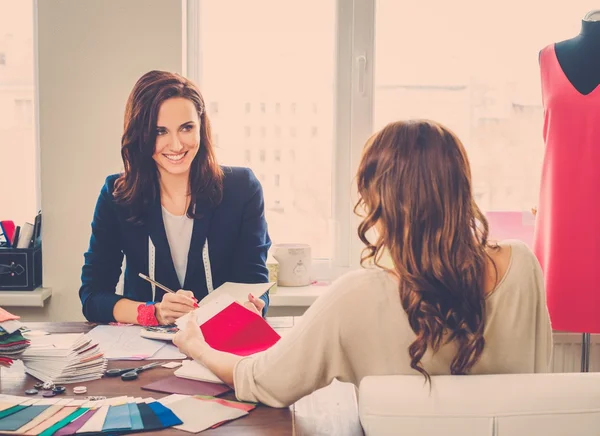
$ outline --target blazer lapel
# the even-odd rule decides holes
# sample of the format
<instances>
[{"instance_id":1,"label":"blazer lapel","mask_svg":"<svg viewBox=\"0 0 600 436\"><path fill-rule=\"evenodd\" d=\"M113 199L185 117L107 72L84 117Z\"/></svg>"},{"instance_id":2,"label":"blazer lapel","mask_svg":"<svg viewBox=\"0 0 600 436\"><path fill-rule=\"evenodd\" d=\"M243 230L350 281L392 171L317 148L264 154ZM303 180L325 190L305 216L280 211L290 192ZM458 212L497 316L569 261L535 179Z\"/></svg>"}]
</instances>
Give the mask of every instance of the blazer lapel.
<instances>
[{"instance_id":1,"label":"blazer lapel","mask_svg":"<svg viewBox=\"0 0 600 436\"><path fill-rule=\"evenodd\" d=\"M155 247L156 264L155 273L155 280L176 291L179 289L179 280L176 273L172 258L163 220L162 209L160 199L152 206L149 222L149 235ZM157 297L165 292L157 288Z\"/></svg>"},{"instance_id":2,"label":"blazer lapel","mask_svg":"<svg viewBox=\"0 0 600 436\"><path fill-rule=\"evenodd\" d=\"M186 273L184 284L184 289L193 291L196 289L190 289L193 282L194 284L193 277L197 275L202 277L205 284L206 278L202 256L204 244L208 236L209 229L212 218L215 209L211 208L204 212L202 217L194 220L194 223L187 264Z\"/></svg>"}]
</instances>

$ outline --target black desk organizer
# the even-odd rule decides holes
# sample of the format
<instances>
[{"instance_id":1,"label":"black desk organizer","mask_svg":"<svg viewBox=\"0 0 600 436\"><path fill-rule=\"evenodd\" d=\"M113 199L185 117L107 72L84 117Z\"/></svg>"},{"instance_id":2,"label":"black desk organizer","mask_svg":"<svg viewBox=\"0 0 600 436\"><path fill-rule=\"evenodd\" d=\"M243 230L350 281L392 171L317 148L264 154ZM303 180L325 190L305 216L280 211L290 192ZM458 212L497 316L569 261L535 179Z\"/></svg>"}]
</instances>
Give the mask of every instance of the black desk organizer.
<instances>
[{"instance_id":1,"label":"black desk organizer","mask_svg":"<svg viewBox=\"0 0 600 436\"><path fill-rule=\"evenodd\" d=\"M41 244L36 244L35 248L0 248L0 291L32 291L41 286L42 282L42 253Z\"/></svg>"}]
</instances>

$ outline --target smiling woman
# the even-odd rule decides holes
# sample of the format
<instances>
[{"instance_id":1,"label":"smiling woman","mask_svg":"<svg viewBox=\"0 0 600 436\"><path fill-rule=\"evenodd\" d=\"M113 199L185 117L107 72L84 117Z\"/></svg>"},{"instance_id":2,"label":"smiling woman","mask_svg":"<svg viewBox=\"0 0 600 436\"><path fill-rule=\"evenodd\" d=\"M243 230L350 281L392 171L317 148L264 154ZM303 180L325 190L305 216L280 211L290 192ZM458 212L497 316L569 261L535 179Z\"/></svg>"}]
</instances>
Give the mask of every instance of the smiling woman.
<instances>
[{"instance_id":1,"label":"smiling woman","mask_svg":"<svg viewBox=\"0 0 600 436\"><path fill-rule=\"evenodd\" d=\"M160 71L151 71L140 78L134 87L127 102L121 153L124 165L124 173L109 176L101 190L92 221L92 233L82 272L82 285L79 292L85 317L94 323L115 321L147 325L172 324L179 317L197 307L197 301L225 282L258 283L267 281L266 256L271 244L265 220L262 187L252 172L245 168L222 167L217 164L211 140L210 125L203 98L195 85L181 75ZM248 309L266 314L268 294L258 300L249 295ZM176 294L164 293L137 276L140 272L171 289L181 289ZM127 261L124 284L124 295L115 294L124 254Z\"/></svg>"}]
</instances>

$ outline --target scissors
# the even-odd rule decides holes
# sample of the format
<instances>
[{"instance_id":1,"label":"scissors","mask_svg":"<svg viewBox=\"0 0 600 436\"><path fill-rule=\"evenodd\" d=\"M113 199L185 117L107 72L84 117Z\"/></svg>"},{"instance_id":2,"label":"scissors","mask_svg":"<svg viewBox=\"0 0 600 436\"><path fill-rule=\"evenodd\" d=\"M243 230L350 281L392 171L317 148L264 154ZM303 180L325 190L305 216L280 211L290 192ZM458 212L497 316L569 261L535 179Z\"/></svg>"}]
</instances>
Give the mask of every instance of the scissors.
<instances>
[{"instance_id":1,"label":"scissors","mask_svg":"<svg viewBox=\"0 0 600 436\"><path fill-rule=\"evenodd\" d=\"M110 369L105 371L105 375L108 377L114 377L121 376L122 381L129 381L137 379L140 372L151 368L159 365L163 362L154 362L149 364L135 368L119 369Z\"/></svg>"}]
</instances>

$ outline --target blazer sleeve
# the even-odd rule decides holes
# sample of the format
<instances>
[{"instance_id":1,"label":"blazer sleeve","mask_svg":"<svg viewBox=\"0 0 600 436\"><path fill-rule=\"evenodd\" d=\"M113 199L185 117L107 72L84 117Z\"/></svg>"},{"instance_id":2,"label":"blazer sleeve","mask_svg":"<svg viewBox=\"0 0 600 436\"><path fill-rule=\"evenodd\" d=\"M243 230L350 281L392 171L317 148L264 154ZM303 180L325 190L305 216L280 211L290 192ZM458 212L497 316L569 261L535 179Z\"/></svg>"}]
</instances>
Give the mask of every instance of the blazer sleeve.
<instances>
[{"instance_id":1,"label":"blazer sleeve","mask_svg":"<svg viewBox=\"0 0 600 436\"><path fill-rule=\"evenodd\" d=\"M117 215L107 180L100 193L95 209L91 226L91 235L88 249L84 256L84 263L81 276L82 283L79 293L82 305L83 314L88 321L101 323L114 322L113 307L123 297L116 294L116 288L121 272L123 255Z\"/></svg>"},{"instance_id":2,"label":"blazer sleeve","mask_svg":"<svg viewBox=\"0 0 600 436\"><path fill-rule=\"evenodd\" d=\"M239 237L234 256L232 281L242 283L268 283L268 270L266 266L267 255L271 244L264 212L264 199L262 187L252 171L248 169L248 184L251 194L244 205ZM263 313L265 317L269 304L269 296L267 291L261 298L266 303Z\"/></svg>"}]
</instances>

